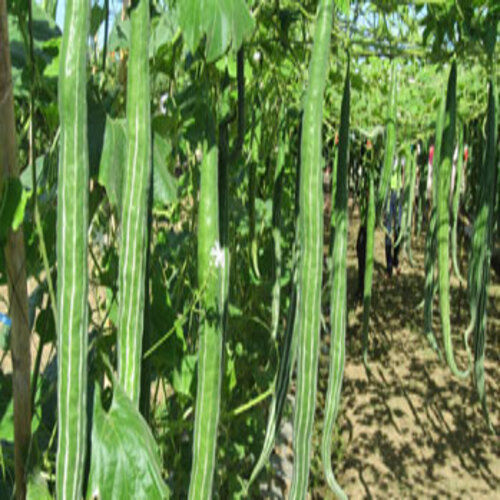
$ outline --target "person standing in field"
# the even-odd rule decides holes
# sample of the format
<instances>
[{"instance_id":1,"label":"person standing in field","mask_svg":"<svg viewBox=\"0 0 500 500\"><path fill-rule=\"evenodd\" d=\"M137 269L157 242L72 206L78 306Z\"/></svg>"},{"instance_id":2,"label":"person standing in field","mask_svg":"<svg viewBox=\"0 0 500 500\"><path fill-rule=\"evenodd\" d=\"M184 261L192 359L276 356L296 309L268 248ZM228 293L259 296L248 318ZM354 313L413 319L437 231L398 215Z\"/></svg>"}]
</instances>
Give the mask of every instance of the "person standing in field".
<instances>
[{"instance_id":1,"label":"person standing in field","mask_svg":"<svg viewBox=\"0 0 500 500\"><path fill-rule=\"evenodd\" d=\"M401 159L401 169L398 168L398 160L396 156L393 166L390 185L390 191L387 202L384 225L386 230L385 241L386 262L387 266L386 270L389 277L391 277L394 268L399 275L399 244L393 246L393 242L396 243L399 237L401 225L402 209L401 203L402 181L402 174L404 166L404 158ZM394 241L392 238L393 228L394 230Z\"/></svg>"}]
</instances>

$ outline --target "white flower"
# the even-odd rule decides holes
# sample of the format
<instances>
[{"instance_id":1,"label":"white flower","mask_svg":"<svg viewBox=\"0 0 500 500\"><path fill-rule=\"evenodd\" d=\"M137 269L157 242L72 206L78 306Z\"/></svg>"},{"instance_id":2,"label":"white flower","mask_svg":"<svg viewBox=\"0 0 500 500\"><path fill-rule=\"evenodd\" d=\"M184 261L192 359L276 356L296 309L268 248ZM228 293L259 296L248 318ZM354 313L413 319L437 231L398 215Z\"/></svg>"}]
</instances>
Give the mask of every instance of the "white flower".
<instances>
[{"instance_id":1,"label":"white flower","mask_svg":"<svg viewBox=\"0 0 500 500\"><path fill-rule=\"evenodd\" d=\"M166 114L167 110L166 109L166 103L169 97L168 91L167 93L163 94L160 99L160 110L162 114Z\"/></svg>"},{"instance_id":2,"label":"white flower","mask_svg":"<svg viewBox=\"0 0 500 500\"><path fill-rule=\"evenodd\" d=\"M212 248L210 252L210 256L212 257L214 266L217 268L219 268L223 269L225 264L225 256L223 248L222 249L218 240L217 240Z\"/></svg>"},{"instance_id":3,"label":"white flower","mask_svg":"<svg viewBox=\"0 0 500 500\"><path fill-rule=\"evenodd\" d=\"M198 162L201 162L203 158L203 152L201 148L202 147L197 147L195 151L195 157Z\"/></svg>"},{"instance_id":4,"label":"white flower","mask_svg":"<svg viewBox=\"0 0 500 500\"><path fill-rule=\"evenodd\" d=\"M255 51L253 55L253 59L255 63L258 63L261 59L261 52L259 51Z\"/></svg>"},{"instance_id":5,"label":"white flower","mask_svg":"<svg viewBox=\"0 0 500 500\"><path fill-rule=\"evenodd\" d=\"M99 488L97 487L96 487L93 492L92 495L92 499L95 500L99 500L100 496Z\"/></svg>"}]
</instances>

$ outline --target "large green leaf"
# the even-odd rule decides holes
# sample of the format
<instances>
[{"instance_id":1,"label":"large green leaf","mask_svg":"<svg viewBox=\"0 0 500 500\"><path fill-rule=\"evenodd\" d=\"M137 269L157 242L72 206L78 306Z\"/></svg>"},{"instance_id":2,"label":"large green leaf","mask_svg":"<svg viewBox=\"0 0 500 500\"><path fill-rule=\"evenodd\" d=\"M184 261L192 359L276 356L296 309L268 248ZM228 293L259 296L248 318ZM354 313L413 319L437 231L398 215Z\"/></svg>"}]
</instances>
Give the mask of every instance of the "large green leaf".
<instances>
[{"instance_id":1,"label":"large green leaf","mask_svg":"<svg viewBox=\"0 0 500 500\"><path fill-rule=\"evenodd\" d=\"M146 422L119 385L115 381L113 399L110 410L107 412L102 408L99 389L96 390L93 421L90 476L87 493L87 498L96 498L110 500L128 498L147 499L151 500L169 498L169 491L161 475L161 463L154 438Z\"/></svg>"},{"instance_id":2,"label":"large green leaf","mask_svg":"<svg viewBox=\"0 0 500 500\"><path fill-rule=\"evenodd\" d=\"M191 51L195 50L202 37L206 34L206 54L209 61L215 60L226 51L231 43L236 50L240 47L244 39L252 33L254 26L254 21L244 1L240 0L183 0L179 5L179 23L183 31L184 37Z\"/></svg>"},{"instance_id":3,"label":"large green leaf","mask_svg":"<svg viewBox=\"0 0 500 500\"><path fill-rule=\"evenodd\" d=\"M149 58L155 57L160 49L168 45L174 40L178 27L177 11L167 8L167 10L158 17L153 19L151 29L152 30L149 51Z\"/></svg>"},{"instance_id":4,"label":"large green leaf","mask_svg":"<svg viewBox=\"0 0 500 500\"><path fill-rule=\"evenodd\" d=\"M106 190L108 198L112 206L117 207L119 214L121 211L123 167L126 159L126 123L124 119L114 119L107 117L106 124L103 149L99 169L99 182ZM174 201L177 195L177 181L168 168L168 160L171 153L171 147L170 142L158 133L154 133L154 142L153 159L154 169L153 198L155 206L163 206Z\"/></svg>"}]
</instances>

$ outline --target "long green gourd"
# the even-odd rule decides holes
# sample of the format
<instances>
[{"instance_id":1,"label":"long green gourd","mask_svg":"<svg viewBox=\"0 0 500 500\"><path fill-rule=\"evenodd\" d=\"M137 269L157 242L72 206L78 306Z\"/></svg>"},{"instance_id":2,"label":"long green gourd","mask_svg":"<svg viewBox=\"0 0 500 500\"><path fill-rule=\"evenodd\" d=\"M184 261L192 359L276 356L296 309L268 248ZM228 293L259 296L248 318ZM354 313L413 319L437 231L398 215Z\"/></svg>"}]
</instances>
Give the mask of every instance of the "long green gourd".
<instances>
[{"instance_id":1,"label":"long green gourd","mask_svg":"<svg viewBox=\"0 0 500 500\"><path fill-rule=\"evenodd\" d=\"M436 231L439 280L439 300L444 347L447 364L454 375L461 378L467 377L470 370L460 371L455 362L451 337L450 312L449 277L449 235L450 231L449 210L449 198L452 160L453 156L456 124L456 92L457 72L456 61L453 61L450 71L446 99L445 124L443 132L440 160L437 173L438 188L437 197L437 227Z\"/></svg>"},{"instance_id":2,"label":"long green gourd","mask_svg":"<svg viewBox=\"0 0 500 500\"><path fill-rule=\"evenodd\" d=\"M396 142L396 131L397 91L397 82L395 61L391 61L391 77L389 103L386 126L386 137L384 161L379 183L376 206L377 222L381 220L387 199L389 186L394 158Z\"/></svg>"},{"instance_id":3,"label":"long green gourd","mask_svg":"<svg viewBox=\"0 0 500 500\"><path fill-rule=\"evenodd\" d=\"M413 209L415 197L416 179L416 159L415 154L410 153L409 158L409 167L410 171L409 180L409 200L407 220L407 228L406 249L408 256L409 262L412 267L414 266L414 262L412 254L412 245L411 247L412 239L413 213Z\"/></svg>"},{"instance_id":4,"label":"long green gourd","mask_svg":"<svg viewBox=\"0 0 500 500\"><path fill-rule=\"evenodd\" d=\"M405 184L403 192L402 214L399 234L394 244L395 247L399 245L402 247L406 244L408 229L408 221L410 201L410 175L405 175ZM411 153L409 147L405 145L404 151L405 165L406 169L405 173L410 173L411 167ZM399 162L398 176L401 176L402 166L402 162Z\"/></svg>"},{"instance_id":5,"label":"long green gourd","mask_svg":"<svg viewBox=\"0 0 500 500\"><path fill-rule=\"evenodd\" d=\"M290 303L287 316L286 326L283 338L283 342L280 348L280 354L277 373L274 382L274 390L270 405L264 441L260 455L253 469L249 480L246 486L247 491L269 459L279 427L285 401L295 362L295 356L297 341L296 312L297 300L297 251L299 236L299 232L296 230L292 253L292 277ZM297 192L295 198L294 218L297 220L299 211L299 202ZM300 165L297 169L296 182L296 187L298 192L300 173Z\"/></svg>"},{"instance_id":6,"label":"long green gourd","mask_svg":"<svg viewBox=\"0 0 500 500\"><path fill-rule=\"evenodd\" d=\"M294 463L290 499L302 499L306 496L309 474L312 432L315 409L321 312L323 220L323 200L321 143L324 93L327 75L333 14L333 0L320 0L318 8L313 47L309 71L309 80L304 102L301 153L300 206L299 218L300 256L298 275L298 290L296 320L297 329L297 388L294 415L294 434L293 439Z\"/></svg>"},{"instance_id":7,"label":"long green gourd","mask_svg":"<svg viewBox=\"0 0 500 500\"><path fill-rule=\"evenodd\" d=\"M278 142L277 163L274 182L273 191L272 224L272 234L274 247L273 264L274 277L273 275L272 304L271 309L272 313L271 324L271 336L273 340L277 340L277 335L279 323L281 285L282 263L281 240L281 208L282 188L284 171L283 170L285 158L286 145L284 132L278 131Z\"/></svg>"},{"instance_id":8,"label":"long green gourd","mask_svg":"<svg viewBox=\"0 0 500 500\"><path fill-rule=\"evenodd\" d=\"M363 349L363 361L366 369L369 373L368 354L368 331L371 303L371 295L373 275L374 257L374 240L376 212L373 173L369 172L369 195L367 211L367 227L366 244L365 267L364 286L363 309L363 323L362 327Z\"/></svg>"},{"instance_id":9,"label":"long green gourd","mask_svg":"<svg viewBox=\"0 0 500 500\"><path fill-rule=\"evenodd\" d=\"M274 390L270 406L263 446L260 455L252 472L246 488L249 488L269 459L279 427L289 385L294 365L294 352L296 344L296 330L295 315L297 303L297 296L296 285L297 277L296 266L293 265L292 289L283 342L280 352L280 356L277 374L274 383Z\"/></svg>"},{"instance_id":10,"label":"long green gourd","mask_svg":"<svg viewBox=\"0 0 500 500\"><path fill-rule=\"evenodd\" d=\"M80 499L83 494L82 489L87 429L87 375L88 315L87 300L88 282L87 259L88 197L89 170L87 134L87 105L86 92L87 42L89 27L89 2L85 0L68 0L66 4L65 19L61 52L58 93L61 134L58 174L57 235L57 308L58 312L57 329L58 359L58 438L56 462L56 495L58 499Z\"/></svg>"},{"instance_id":11,"label":"long green gourd","mask_svg":"<svg viewBox=\"0 0 500 500\"><path fill-rule=\"evenodd\" d=\"M457 234L458 216L460 200L460 194L462 178L464 147L463 134L463 127L459 126L459 141L458 156L456 168L455 185L455 189L453 194L452 207L452 219L451 242L451 248L453 268L456 276L462 282L464 281L459 268L457 257Z\"/></svg>"},{"instance_id":12,"label":"long green gourd","mask_svg":"<svg viewBox=\"0 0 500 500\"><path fill-rule=\"evenodd\" d=\"M440 355L440 351L432 325L433 313L433 300L436 286L434 278L434 274L436 254L437 194L437 174L440 162L442 137L444 127L445 113L445 107L446 103L443 95L442 97L436 119L436 126L435 145L432 170L432 205L430 219L425 242L424 265L425 278L424 299L424 333L432 349Z\"/></svg>"},{"instance_id":13,"label":"long green gourd","mask_svg":"<svg viewBox=\"0 0 500 500\"><path fill-rule=\"evenodd\" d=\"M331 285L331 327L330 360L329 374L321 448L322 461L326 479L329 486L339 500L348 498L338 484L333 473L331 461L331 453L332 431L338 412L341 392L345 358L345 342L347 307L347 275L346 266L347 262L348 220L348 161L349 139L350 93L350 78L348 62L341 108L341 113L338 156L336 188L335 194L335 207L331 218L335 220L335 239L333 243Z\"/></svg>"},{"instance_id":14,"label":"long green gourd","mask_svg":"<svg viewBox=\"0 0 500 500\"><path fill-rule=\"evenodd\" d=\"M215 470L217 434L220 404L222 351L223 341L221 299L221 270L224 265L224 254L220 245L219 222L218 154L213 132L209 145L205 145L201 169L198 229L198 285L202 293L201 305L203 313L200 322L198 356L198 382L196 399L192 465L188 499L202 499L211 498L214 469Z\"/></svg>"},{"instance_id":15,"label":"long green gourd","mask_svg":"<svg viewBox=\"0 0 500 500\"><path fill-rule=\"evenodd\" d=\"M118 297L119 310L118 317L118 372L120 384L135 405L139 405L143 326L143 320L147 233L147 209L151 170L150 89L148 50L149 29L149 0L139 0L130 12L131 34L127 84L127 131L128 135L127 156L123 182L123 199L121 219L121 240L119 274Z\"/></svg>"},{"instance_id":16,"label":"long green gourd","mask_svg":"<svg viewBox=\"0 0 500 500\"><path fill-rule=\"evenodd\" d=\"M488 104L486 130L486 151L481 181L479 209L475 220L471 255L471 293L475 291L475 301L471 301L471 316L474 320L474 379L479 399L488 425L493 433L495 431L489 417L486 398L484 360L487 316L486 311L490 270L490 259L493 243L493 234L495 203L495 196L500 196L495 191L497 181L498 169L496 161L497 123L494 77L492 76L489 82Z\"/></svg>"}]
</instances>

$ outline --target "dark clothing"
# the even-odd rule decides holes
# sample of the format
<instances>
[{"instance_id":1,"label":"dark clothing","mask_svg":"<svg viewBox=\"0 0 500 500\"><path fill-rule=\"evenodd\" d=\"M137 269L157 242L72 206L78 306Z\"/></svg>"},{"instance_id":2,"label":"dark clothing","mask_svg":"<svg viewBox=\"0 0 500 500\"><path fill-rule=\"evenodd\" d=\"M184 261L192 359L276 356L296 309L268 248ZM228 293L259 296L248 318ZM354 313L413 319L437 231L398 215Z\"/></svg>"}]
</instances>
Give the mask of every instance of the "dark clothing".
<instances>
[{"instance_id":1,"label":"dark clothing","mask_svg":"<svg viewBox=\"0 0 500 500\"><path fill-rule=\"evenodd\" d=\"M367 230L366 225L362 225L359 229L356 247L358 263L358 286L356 296L357 300L362 301L364 294L364 278L365 274L366 252L366 248Z\"/></svg>"},{"instance_id":2,"label":"dark clothing","mask_svg":"<svg viewBox=\"0 0 500 500\"><path fill-rule=\"evenodd\" d=\"M386 209L385 216L384 225L387 231L385 238L385 247L387 267L387 272L389 276L392 276L393 267L397 268L399 264L398 256L399 252L399 243L393 250L392 245L392 239L391 237L393 224L394 226L394 242L398 241L401 225L402 209L400 197L397 191L391 189Z\"/></svg>"}]
</instances>

